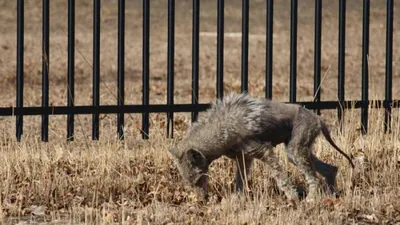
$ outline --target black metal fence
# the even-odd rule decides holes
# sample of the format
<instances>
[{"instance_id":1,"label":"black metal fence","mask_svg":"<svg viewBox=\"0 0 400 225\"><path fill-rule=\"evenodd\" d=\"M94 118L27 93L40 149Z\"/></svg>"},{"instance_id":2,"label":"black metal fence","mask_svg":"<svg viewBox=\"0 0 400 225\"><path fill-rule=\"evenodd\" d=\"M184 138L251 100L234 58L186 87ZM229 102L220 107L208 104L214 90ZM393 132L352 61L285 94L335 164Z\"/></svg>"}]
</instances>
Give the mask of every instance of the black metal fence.
<instances>
[{"instance_id":1,"label":"black metal fence","mask_svg":"<svg viewBox=\"0 0 400 225\"><path fill-rule=\"evenodd\" d=\"M42 141L48 141L48 127L49 115L67 115L67 140L73 140L74 132L74 114L92 114L92 139L96 141L99 137L99 114L108 113L117 114L117 130L119 137L123 139L124 113L142 113L142 138L148 138L149 128L149 113L156 112L162 112L167 113L167 135L172 137L174 112L191 112L193 121L197 119L198 112L208 109L209 104L199 104L199 50L200 0L193 0L192 35L192 104L174 104L174 36L175 0L168 0L168 37L167 88L167 104L155 105L149 105L149 74L150 0L143 0L143 40L142 105L124 105L124 89L125 13L125 0L118 0L118 92L116 105L100 105L100 21L101 0L93 0L93 101L92 106L75 106L74 102L75 16L75 0L68 0L68 91L67 106L49 106L49 78L48 70L50 61L49 52L49 0L43 0L42 61L42 107L23 107L24 73L24 0L17 0L17 36L16 107L6 107L0 108L0 116L16 116L16 134L19 142L23 133L23 115L42 115ZM338 119L342 118L343 109L351 107L361 108L361 123L364 134L368 130L368 108L371 104L368 94L368 64L367 59L369 52L369 22L370 0L363 0L362 78L362 100L354 102L345 100L345 64L346 0L339 0L338 71L338 101L321 101L319 88L321 80L321 38L322 0L315 0L315 30L314 79L314 90L315 100L311 102L300 102L296 101L297 59L297 30L298 0L291 0L290 39L290 93L289 102L296 102L308 108L320 113L320 109L338 109ZM385 131L390 130L391 108L399 106L399 100L392 100L393 6L394 0L387 0L386 43L386 71L385 100L375 101L374 107L385 107ZM266 51L265 98L272 98L273 60L273 0L266 0ZM217 71L216 88L217 98L223 98L224 24L224 0L217 0ZM249 15L249 0L242 0L242 19L241 92L247 92L248 88Z\"/></svg>"}]
</instances>

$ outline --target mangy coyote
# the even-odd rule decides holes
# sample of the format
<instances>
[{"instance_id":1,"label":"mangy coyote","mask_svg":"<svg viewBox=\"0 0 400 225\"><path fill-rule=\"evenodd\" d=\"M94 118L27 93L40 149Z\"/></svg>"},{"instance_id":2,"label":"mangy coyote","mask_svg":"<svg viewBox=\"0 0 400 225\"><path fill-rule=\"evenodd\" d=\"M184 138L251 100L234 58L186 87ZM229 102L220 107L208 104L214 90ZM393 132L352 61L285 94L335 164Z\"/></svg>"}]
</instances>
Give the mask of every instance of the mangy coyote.
<instances>
[{"instance_id":1,"label":"mangy coyote","mask_svg":"<svg viewBox=\"0 0 400 225\"><path fill-rule=\"evenodd\" d=\"M285 144L289 161L296 165L304 175L309 188L307 199L317 193L320 183L315 170L323 176L330 190L334 190L335 183L338 167L323 162L311 153L311 147L315 139L321 131L329 143L349 160L350 164L355 167L349 156L339 149L331 139L328 128L322 120L311 111L295 104L286 104L264 99L253 98L245 94L231 94L222 100L217 100L207 112L205 117L192 125L187 135L178 146L169 150L183 178L191 185L203 189L205 196L207 192L207 174L210 163L223 155L233 159L237 160L236 185L237 190L243 190L243 178L249 177L249 172L253 159L258 159L266 163L271 170L272 175L276 181L279 188L291 200L297 200L299 196L294 187L283 170L277 157L271 149L281 143Z\"/></svg>"}]
</instances>

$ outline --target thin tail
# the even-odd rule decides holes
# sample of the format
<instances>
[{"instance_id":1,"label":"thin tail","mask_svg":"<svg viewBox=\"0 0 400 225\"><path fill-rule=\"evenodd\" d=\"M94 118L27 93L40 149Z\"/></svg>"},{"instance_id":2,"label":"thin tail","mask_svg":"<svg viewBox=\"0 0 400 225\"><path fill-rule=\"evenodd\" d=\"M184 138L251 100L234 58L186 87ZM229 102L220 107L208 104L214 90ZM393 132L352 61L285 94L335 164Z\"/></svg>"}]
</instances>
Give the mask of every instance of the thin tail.
<instances>
[{"instance_id":1,"label":"thin tail","mask_svg":"<svg viewBox=\"0 0 400 225\"><path fill-rule=\"evenodd\" d=\"M329 143L340 153L348 160L352 167L353 169L355 166L353 162L350 157L337 146L332 139L330 135L329 129L327 127L325 123L321 120L321 129L324 136Z\"/></svg>"}]
</instances>

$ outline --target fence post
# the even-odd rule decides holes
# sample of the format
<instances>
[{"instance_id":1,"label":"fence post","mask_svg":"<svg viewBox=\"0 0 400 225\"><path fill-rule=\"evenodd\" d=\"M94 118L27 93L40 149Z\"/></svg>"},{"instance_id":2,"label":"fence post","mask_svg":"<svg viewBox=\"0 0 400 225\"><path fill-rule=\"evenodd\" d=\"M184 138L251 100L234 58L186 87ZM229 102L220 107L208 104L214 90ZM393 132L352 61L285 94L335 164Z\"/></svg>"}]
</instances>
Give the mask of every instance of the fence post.
<instances>
[{"instance_id":1,"label":"fence post","mask_svg":"<svg viewBox=\"0 0 400 225\"><path fill-rule=\"evenodd\" d=\"M394 5L393 4L393 0L387 0L387 10L386 33L386 71L385 78L386 82L385 87L385 102L386 100L385 109L385 119L384 128L385 132L390 132L391 130L391 125L392 91L392 64L393 56L392 58L393 52L393 9Z\"/></svg>"},{"instance_id":2,"label":"fence post","mask_svg":"<svg viewBox=\"0 0 400 225\"><path fill-rule=\"evenodd\" d=\"M291 16L290 47L290 102L296 102L296 98L297 78L297 23L298 11L297 13L298 7L298 1L296 0L292 0L291 3Z\"/></svg>"},{"instance_id":3,"label":"fence post","mask_svg":"<svg viewBox=\"0 0 400 225\"><path fill-rule=\"evenodd\" d=\"M174 104L174 54L175 32L175 0L168 0L168 38L167 61L168 59L167 66L167 100L167 104L170 105ZM173 112L167 112L167 137L173 138L173 123L174 119Z\"/></svg>"},{"instance_id":4,"label":"fence post","mask_svg":"<svg viewBox=\"0 0 400 225\"><path fill-rule=\"evenodd\" d=\"M125 89L124 81L125 59L125 0L119 0L118 3L118 40L118 51L117 55L118 61L118 89L117 102L120 107L124 105L124 99ZM118 137L120 140L124 139L124 113L117 113L117 129Z\"/></svg>"},{"instance_id":5,"label":"fence post","mask_svg":"<svg viewBox=\"0 0 400 225\"><path fill-rule=\"evenodd\" d=\"M74 70L75 62L75 0L68 0L68 82L67 103L68 107L74 106L74 97L75 95L74 80L75 68ZM74 138L74 114L68 114L67 119L67 140L71 142Z\"/></svg>"},{"instance_id":6,"label":"fence post","mask_svg":"<svg viewBox=\"0 0 400 225\"><path fill-rule=\"evenodd\" d=\"M192 104L198 104L199 100L199 90L198 92L199 86L199 30L200 22L199 18L200 12L200 0L193 0L193 8L192 29ZM196 121L198 116L198 112L192 112L191 118L192 122Z\"/></svg>"},{"instance_id":7,"label":"fence post","mask_svg":"<svg viewBox=\"0 0 400 225\"><path fill-rule=\"evenodd\" d=\"M217 13L218 20L217 21L217 79L216 84L217 96L215 96L219 99L223 98L224 87L223 81L224 73L223 69L224 61L224 0L218 0Z\"/></svg>"},{"instance_id":8,"label":"fence post","mask_svg":"<svg viewBox=\"0 0 400 225\"><path fill-rule=\"evenodd\" d=\"M370 1L368 0L364 0L363 5L363 29L362 36L363 34L362 45L362 103L363 101L361 112L361 116L362 132L363 134L367 133L368 129L368 99L369 101L368 90L369 87L368 82L368 72L369 74L368 68L369 46L369 21Z\"/></svg>"},{"instance_id":9,"label":"fence post","mask_svg":"<svg viewBox=\"0 0 400 225\"><path fill-rule=\"evenodd\" d=\"M142 83L143 87L142 92L142 104L146 106L149 105L149 72L150 68L149 64L150 46L150 0L143 0L143 56L142 54L143 60L143 64ZM142 139L149 139L149 112L142 112Z\"/></svg>"},{"instance_id":10,"label":"fence post","mask_svg":"<svg viewBox=\"0 0 400 225\"><path fill-rule=\"evenodd\" d=\"M343 121L344 113L343 115L344 110L345 90L345 44L346 38L345 40L346 30L346 0L339 0L339 23L338 46L338 99L340 107L339 107L337 112L338 116L340 130L342 130Z\"/></svg>"},{"instance_id":11,"label":"fence post","mask_svg":"<svg viewBox=\"0 0 400 225\"><path fill-rule=\"evenodd\" d=\"M16 75L17 79L16 88L16 108L23 108L23 104L24 70L24 0L18 0L17 3L17 52ZM23 115L16 115L16 137L18 142L20 142L23 131Z\"/></svg>"},{"instance_id":12,"label":"fence post","mask_svg":"<svg viewBox=\"0 0 400 225\"><path fill-rule=\"evenodd\" d=\"M241 58L242 56L241 63L242 61L241 68L241 92L248 92L248 54L249 34L249 0L242 0L242 51Z\"/></svg>"},{"instance_id":13,"label":"fence post","mask_svg":"<svg viewBox=\"0 0 400 225\"><path fill-rule=\"evenodd\" d=\"M49 8L50 8L49 4L49 0L42 0L42 7L43 12L42 17L42 107L49 107L49 66L50 62L49 47ZM48 142L48 130L49 114L43 114L42 119L41 138L43 142Z\"/></svg>"},{"instance_id":14,"label":"fence post","mask_svg":"<svg viewBox=\"0 0 400 225\"><path fill-rule=\"evenodd\" d=\"M315 27L314 48L314 101L319 102L321 101L321 41L322 25L321 27L322 21L322 0L315 0ZM320 110L319 108L315 110L316 114L320 115Z\"/></svg>"},{"instance_id":15,"label":"fence post","mask_svg":"<svg viewBox=\"0 0 400 225\"><path fill-rule=\"evenodd\" d=\"M93 18L93 107L98 107L100 102L100 45L100 14L101 0L95 0L93 5L94 9ZM99 113L97 112L92 114L92 140L99 140Z\"/></svg>"},{"instance_id":16,"label":"fence post","mask_svg":"<svg viewBox=\"0 0 400 225\"><path fill-rule=\"evenodd\" d=\"M266 74L265 97L269 99L272 99L273 75L272 77L273 69L273 9L274 1L272 0L267 0L266 19L266 70Z\"/></svg>"}]
</instances>

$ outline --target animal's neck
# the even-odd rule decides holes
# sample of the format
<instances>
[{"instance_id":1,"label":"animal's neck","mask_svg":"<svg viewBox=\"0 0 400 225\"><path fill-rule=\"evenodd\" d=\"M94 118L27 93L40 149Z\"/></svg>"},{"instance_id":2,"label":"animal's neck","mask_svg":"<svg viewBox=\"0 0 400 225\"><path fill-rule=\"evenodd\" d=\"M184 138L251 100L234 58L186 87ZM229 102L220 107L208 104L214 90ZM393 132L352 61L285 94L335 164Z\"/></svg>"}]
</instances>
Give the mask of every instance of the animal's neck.
<instances>
[{"instance_id":1,"label":"animal's neck","mask_svg":"<svg viewBox=\"0 0 400 225\"><path fill-rule=\"evenodd\" d=\"M242 137L238 132L238 128L237 128L236 124L224 123L207 123L202 130L195 135L195 141L196 145L201 146L202 150L203 150L205 155L207 155L211 158L217 158L221 156L221 153L228 151L239 142L241 141Z\"/></svg>"}]
</instances>

